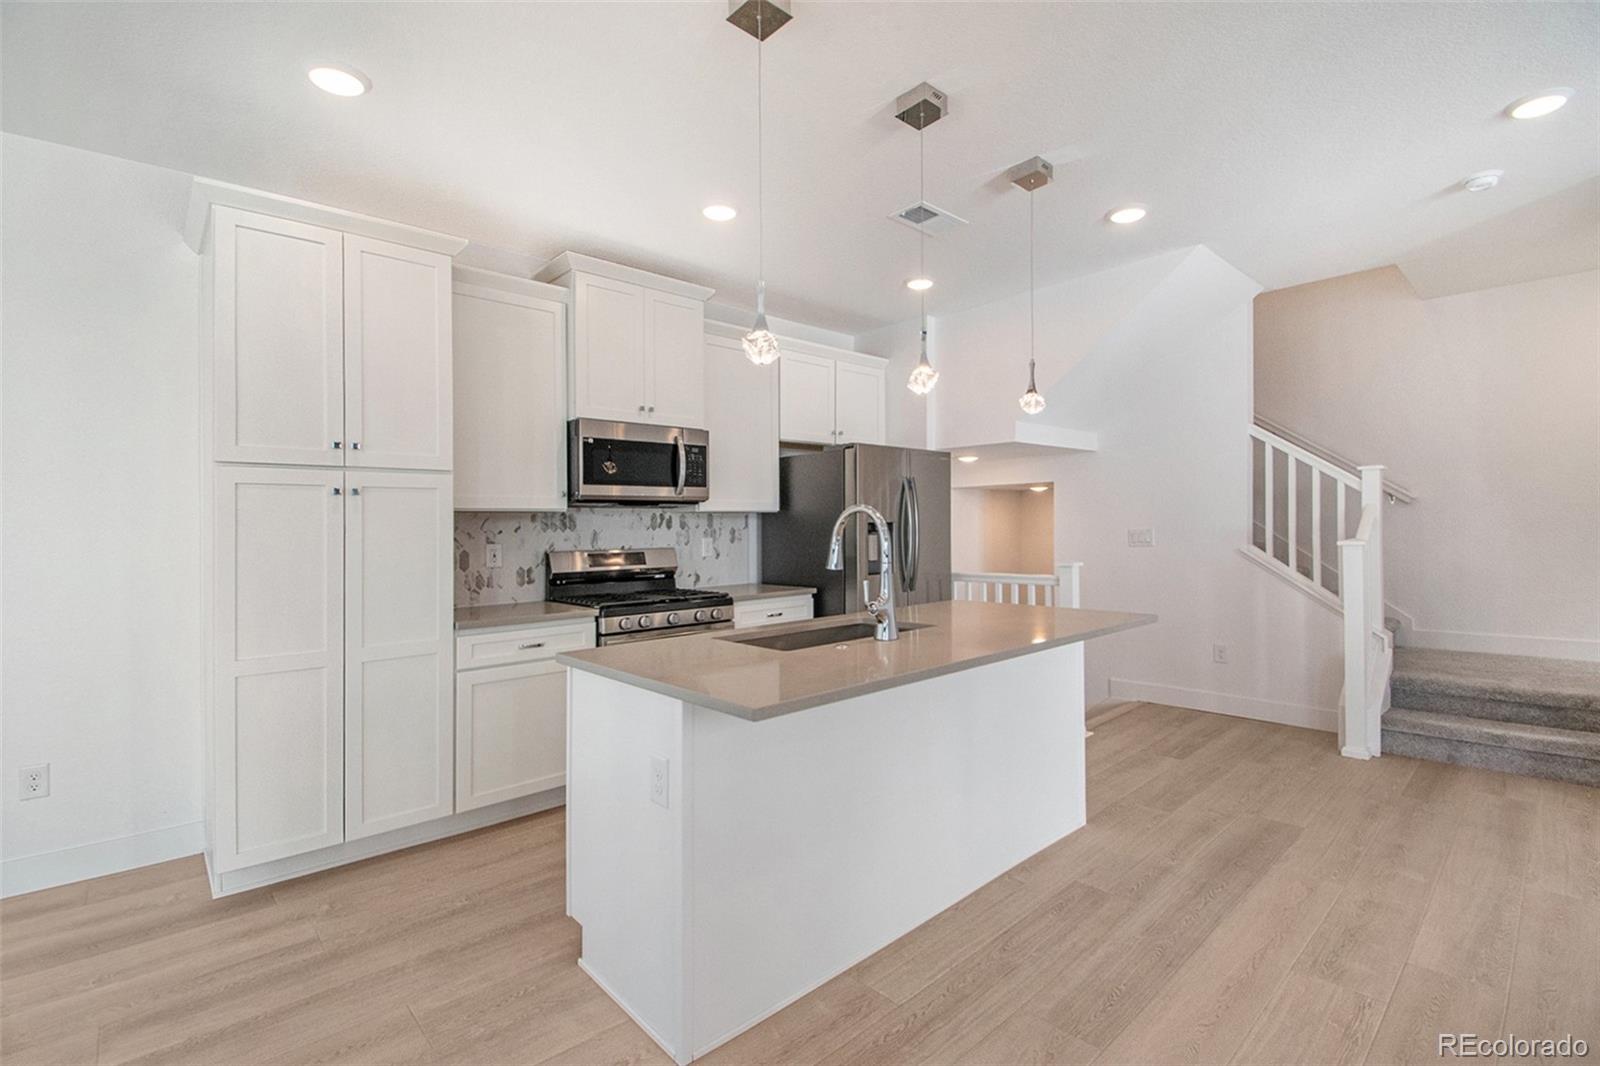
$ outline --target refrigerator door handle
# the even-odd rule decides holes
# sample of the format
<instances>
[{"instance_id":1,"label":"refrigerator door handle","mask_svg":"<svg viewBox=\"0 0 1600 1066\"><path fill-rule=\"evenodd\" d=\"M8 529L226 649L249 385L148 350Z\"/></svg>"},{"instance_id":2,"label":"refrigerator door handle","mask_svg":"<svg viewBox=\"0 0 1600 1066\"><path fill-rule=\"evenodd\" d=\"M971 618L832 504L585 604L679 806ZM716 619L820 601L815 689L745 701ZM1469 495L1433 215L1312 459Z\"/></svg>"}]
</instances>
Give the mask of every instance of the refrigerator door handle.
<instances>
[{"instance_id":1,"label":"refrigerator door handle","mask_svg":"<svg viewBox=\"0 0 1600 1066\"><path fill-rule=\"evenodd\" d=\"M908 592L916 590L919 540L919 520L915 478L905 477L902 481L899 509L899 528L904 589Z\"/></svg>"},{"instance_id":2,"label":"refrigerator door handle","mask_svg":"<svg viewBox=\"0 0 1600 1066\"><path fill-rule=\"evenodd\" d=\"M916 478L912 476L909 480L911 491L911 505L912 527L911 531L912 585L913 589L920 575L920 492Z\"/></svg>"}]
</instances>

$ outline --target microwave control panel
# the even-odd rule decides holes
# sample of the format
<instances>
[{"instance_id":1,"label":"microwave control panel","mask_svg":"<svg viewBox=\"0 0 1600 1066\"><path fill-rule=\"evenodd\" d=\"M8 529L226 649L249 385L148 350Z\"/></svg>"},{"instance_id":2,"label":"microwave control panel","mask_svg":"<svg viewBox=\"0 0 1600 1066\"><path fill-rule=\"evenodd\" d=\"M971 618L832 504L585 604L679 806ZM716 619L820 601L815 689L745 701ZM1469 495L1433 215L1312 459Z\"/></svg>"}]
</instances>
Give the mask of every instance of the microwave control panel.
<instances>
[{"instance_id":1,"label":"microwave control panel","mask_svg":"<svg viewBox=\"0 0 1600 1066\"><path fill-rule=\"evenodd\" d=\"M707 487L708 482L707 455L707 447L703 445L685 445L685 454L686 476L685 483L687 487Z\"/></svg>"}]
</instances>

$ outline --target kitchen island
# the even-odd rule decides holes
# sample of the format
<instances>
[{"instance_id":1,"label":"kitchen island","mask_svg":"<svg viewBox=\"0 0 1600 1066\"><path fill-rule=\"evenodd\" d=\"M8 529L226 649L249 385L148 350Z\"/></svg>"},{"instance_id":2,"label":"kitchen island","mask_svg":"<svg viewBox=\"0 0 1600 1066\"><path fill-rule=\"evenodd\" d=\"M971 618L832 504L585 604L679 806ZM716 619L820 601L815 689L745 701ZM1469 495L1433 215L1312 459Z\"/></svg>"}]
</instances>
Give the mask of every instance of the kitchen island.
<instances>
[{"instance_id":1,"label":"kitchen island","mask_svg":"<svg viewBox=\"0 0 1600 1066\"><path fill-rule=\"evenodd\" d=\"M563 654L558 660L570 667L568 750L568 912L583 927L581 965L677 1062L688 1063L801 996L1085 823L1083 641L1154 621L1149 615L949 601L901 609L899 640L874 641L868 616L836 616L735 634L687 636Z\"/></svg>"}]
</instances>

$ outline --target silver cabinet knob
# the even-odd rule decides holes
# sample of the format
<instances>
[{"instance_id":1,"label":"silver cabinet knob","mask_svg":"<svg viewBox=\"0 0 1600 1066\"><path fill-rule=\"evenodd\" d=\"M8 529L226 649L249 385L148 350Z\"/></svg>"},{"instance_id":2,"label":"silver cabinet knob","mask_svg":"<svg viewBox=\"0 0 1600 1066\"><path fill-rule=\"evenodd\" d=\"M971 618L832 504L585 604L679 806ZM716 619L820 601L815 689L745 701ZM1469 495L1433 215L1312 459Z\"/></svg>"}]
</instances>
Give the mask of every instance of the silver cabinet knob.
<instances>
[{"instance_id":1,"label":"silver cabinet knob","mask_svg":"<svg viewBox=\"0 0 1600 1066\"><path fill-rule=\"evenodd\" d=\"M351 444L351 450L361 450L361 443L358 441L353 441Z\"/></svg>"},{"instance_id":2,"label":"silver cabinet knob","mask_svg":"<svg viewBox=\"0 0 1600 1066\"><path fill-rule=\"evenodd\" d=\"M350 491L352 496L358 496L362 493L359 487L352 487Z\"/></svg>"},{"instance_id":3,"label":"silver cabinet knob","mask_svg":"<svg viewBox=\"0 0 1600 1066\"><path fill-rule=\"evenodd\" d=\"M647 409L649 413L654 413L655 409L654 405L650 405Z\"/></svg>"},{"instance_id":4,"label":"silver cabinet knob","mask_svg":"<svg viewBox=\"0 0 1600 1066\"><path fill-rule=\"evenodd\" d=\"M638 408L638 412L642 413L646 410L645 406L641 404Z\"/></svg>"},{"instance_id":5,"label":"silver cabinet knob","mask_svg":"<svg viewBox=\"0 0 1600 1066\"><path fill-rule=\"evenodd\" d=\"M333 450L340 450L342 447L342 442L339 440L334 440L331 445Z\"/></svg>"},{"instance_id":6,"label":"silver cabinet knob","mask_svg":"<svg viewBox=\"0 0 1600 1066\"><path fill-rule=\"evenodd\" d=\"M342 489L336 486L332 488L331 492L333 496L338 496L342 495Z\"/></svg>"}]
</instances>

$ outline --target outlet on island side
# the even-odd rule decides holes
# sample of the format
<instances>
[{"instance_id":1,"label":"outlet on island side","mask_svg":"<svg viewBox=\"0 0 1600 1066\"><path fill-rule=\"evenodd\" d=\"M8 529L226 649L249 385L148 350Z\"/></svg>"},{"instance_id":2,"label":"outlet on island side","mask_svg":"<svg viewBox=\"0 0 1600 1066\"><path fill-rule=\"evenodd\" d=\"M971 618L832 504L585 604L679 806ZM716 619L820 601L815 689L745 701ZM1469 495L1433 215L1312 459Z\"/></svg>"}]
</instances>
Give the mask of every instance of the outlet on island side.
<instances>
[{"instance_id":1,"label":"outlet on island side","mask_svg":"<svg viewBox=\"0 0 1600 1066\"><path fill-rule=\"evenodd\" d=\"M20 775L20 798L26 800L47 797L50 792L50 767L47 763L22 768Z\"/></svg>"},{"instance_id":2,"label":"outlet on island side","mask_svg":"<svg viewBox=\"0 0 1600 1066\"><path fill-rule=\"evenodd\" d=\"M1229 660L1228 655L1228 649L1226 645L1218 643L1213 645L1212 653L1213 657L1213 662L1219 664L1227 664Z\"/></svg>"},{"instance_id":3,"label":"outlet on island side","mask_svg":"<svg viewBox=\"0 0 1600 1066\"><path fill-rule=\"evenodd\" d=\"M669 807L668 789L669 785L669 761L665 758L658 756L652 756L650 760L650 798L653 803L664 808Z\"/></svg>"}]
</instances>

